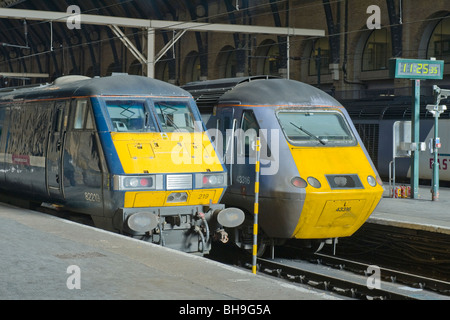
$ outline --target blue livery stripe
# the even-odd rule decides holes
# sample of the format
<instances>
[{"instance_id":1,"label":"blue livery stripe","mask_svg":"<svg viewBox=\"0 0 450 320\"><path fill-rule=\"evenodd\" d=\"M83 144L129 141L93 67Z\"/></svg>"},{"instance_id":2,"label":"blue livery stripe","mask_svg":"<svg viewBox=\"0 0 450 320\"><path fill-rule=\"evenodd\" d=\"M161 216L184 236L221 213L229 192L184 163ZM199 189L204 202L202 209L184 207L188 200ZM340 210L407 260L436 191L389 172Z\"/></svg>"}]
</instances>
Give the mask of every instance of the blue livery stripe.
<instances>
[{"instance_id":1,"label":"blue livery stripe","mask_svg":"<svg viewBox=\"0 0 450 320\"><path fill-rule=\"evenodd\" d=\"M108 125L106 121L109 117L103 112L103 108L98 98L92 96L91 100L94 116L102 146L104 154L109 170L110 174L124 174L124 170L111 137L111 133L109 131Z\"/></svg>"}]
</instances>

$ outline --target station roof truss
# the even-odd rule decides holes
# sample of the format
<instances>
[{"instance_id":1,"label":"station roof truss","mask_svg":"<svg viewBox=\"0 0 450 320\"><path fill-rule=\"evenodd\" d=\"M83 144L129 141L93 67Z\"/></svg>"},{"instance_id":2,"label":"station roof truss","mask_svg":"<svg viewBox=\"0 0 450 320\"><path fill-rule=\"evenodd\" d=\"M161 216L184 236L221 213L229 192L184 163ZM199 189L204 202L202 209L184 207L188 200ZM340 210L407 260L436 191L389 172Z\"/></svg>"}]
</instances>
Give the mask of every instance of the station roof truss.
<instances>
[{"instance_id":1,"label":"station roof truss","mask_svg":"<svg viewBox=\"0 0 450 320\"><path fill-rule=\"evenodd\" d=\"M106 14L86 14L82 13L78 16L81 26L89 26L93 28L100 26L108 26L110 30L130 51L142 65L146 66L147 76L154 77L154 65L186 31L261 34L267 34L287 37L288 41L291 36L325 37L325 30L296 28L247 25L199 22L180 21L172 20L157 19L133 18L113 15L118 14L129 16L145 15L145 11L153 9L155 4L150 4L146 1L131 1L128 7L124 6L119 9L113 10L103 9ZM53 41L53 23L66 24L70 18L75 18L66 11L38 10L27 8L33 5L27 1L18 5L28 9L4 8L0 2L0 25L3 19L7 19L4 30L12 29L13 25L10 20L24 20L24 24L28 21L35 21L48 22L51 26L50 28L41 26L37 27L39 34L34 37L43 41ZM146 55L142 52L145 45L139 41L135 35L136 45L122 32L121 28L134 28L146 31L147 45ZM175 33L171 40L167 41L166 45L159 53L155 53L155 30L171 30ZM16 27L10 36L0 30L0 37L9 39L12 44L19 39L28 44L28 39L22 34L20 29ZM40 6L50 9L67 10L60 1L46 1L47 4ZM166 1L168 11L174 15L174 10L169 3L177 1ZM59 26L59 39L64 38L62 28L67 26ZM90 8L87 10L80 4L82 12L94 12L95 10ZM96 1L92 0L87 2L106 4L102 0ZM26 48L26 46L15 45L17 47ZM51 37L47 33L52 33ZM109 8L105 5L104 8Z\"/></svg>"}]
</instances>

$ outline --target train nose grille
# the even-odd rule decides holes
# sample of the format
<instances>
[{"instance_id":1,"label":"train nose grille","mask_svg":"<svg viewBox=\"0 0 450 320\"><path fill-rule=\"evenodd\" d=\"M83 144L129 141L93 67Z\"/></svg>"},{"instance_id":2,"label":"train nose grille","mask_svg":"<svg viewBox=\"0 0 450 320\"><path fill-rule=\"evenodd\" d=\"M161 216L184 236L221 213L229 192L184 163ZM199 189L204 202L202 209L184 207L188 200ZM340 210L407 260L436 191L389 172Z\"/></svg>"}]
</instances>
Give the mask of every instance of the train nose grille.
<instances>
[{"instance_id":1,"label":"train nose grille","mask_svg":"<svg viewBox=\"0 0 450 320\"><path fill-rule=\"evenodd\" d=\"M192 189L192 183L193 179L191 174L186 174L188 175L167 175L166 185L167 189L167 190L188 189Z\"/></svg>"},{"instance_id":2,"label":"train nose grille","mask_svg":"<svg viewBox=\"0 0 450 320\"><path fill-rule=\"evenodd\" d=\"M346 175L326 175L326 177L331 189L362 189L364 188L357 174L348 174Z\"/></svg>"}]
</instances>

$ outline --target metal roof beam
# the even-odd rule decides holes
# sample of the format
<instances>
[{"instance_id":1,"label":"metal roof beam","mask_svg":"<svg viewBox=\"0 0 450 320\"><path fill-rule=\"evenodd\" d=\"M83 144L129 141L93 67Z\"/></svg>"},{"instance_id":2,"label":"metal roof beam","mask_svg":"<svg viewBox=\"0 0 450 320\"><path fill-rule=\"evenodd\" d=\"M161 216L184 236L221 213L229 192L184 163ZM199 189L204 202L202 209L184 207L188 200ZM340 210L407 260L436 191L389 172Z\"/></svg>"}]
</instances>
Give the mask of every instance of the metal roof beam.
<instances>
[{"instance_id":1,"label":"metal roof beam","mask_svg":"<svg viewBox=\"0 0 450 320\"><path fill-rule=\"evenodd\" d=\"M110 25L109 26L114 33L122 42L131 52L135 57L137 59L142 63L140 64L147 64L147 58L140 52L139 51L128 38L117 25Z\"/></svg>"},{"instance_id":2,"label":"metal roof beam","mask_svg":"<svg viewBox=\"0 0 450 320\"><path fill-rule=\"evenodd\" d=\"M5 72L1 72L0 70L0 77L2 76L6 78L48 78L50 74L46 73L21 73Z\"/></svg>"},{"instance_id":3,"label":"metal roof beam","mask_svg":"<svg viewBox=\"0 0 450 320\"><path fill-rule=\"evenodd\" d=\"M192 22L153 20L141 19L96 15L84 14L80 14L81 24L101 25L103 26L114 25L123 27L144 28L175 30L182 30L212 32L241 33L249 33L272 34L288 36L311 36L322 37L326 34L324 30L314 29L279 27L257 26L230 24L220 24ZM73 16L65 12L58 12L35 10L0 8L0 18L15 19L21 19L58 22L64 23Z\"/></svg>"},{"instance_id":4,"label":"metal roof beam","mask_svg":"<svg viewBox=\"0 0 450 320\"><path fill-rule=\"evenodd\" d=\"M174 36L160 51L156 56L155 59L155 63L159 61L167 52L170 48L174 46L177 41L183 36L186 31L187 30L182 30L175 34L174 35Z\"/></svg>"}]
</instances>

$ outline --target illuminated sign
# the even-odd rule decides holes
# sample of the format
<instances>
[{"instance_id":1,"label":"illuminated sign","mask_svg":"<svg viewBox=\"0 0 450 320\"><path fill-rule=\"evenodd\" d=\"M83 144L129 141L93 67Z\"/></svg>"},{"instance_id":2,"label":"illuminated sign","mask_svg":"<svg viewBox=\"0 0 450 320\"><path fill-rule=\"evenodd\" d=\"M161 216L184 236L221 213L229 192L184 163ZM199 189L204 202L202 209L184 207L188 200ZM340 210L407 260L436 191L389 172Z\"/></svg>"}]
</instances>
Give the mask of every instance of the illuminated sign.
<instances>
[{"instance_id":1,"label":"illuminated sign","mask_svg":"<svg viewBox=\"0 0 450 320\"><path fill-rule=\"evenodd\" d=\"M406 59L391 59L389 62L390 77L395 78L420 79L434 79L438 80L443 79L444 65L444 61L440 60L428 60Z\"/></svg>"}]
</instances>

